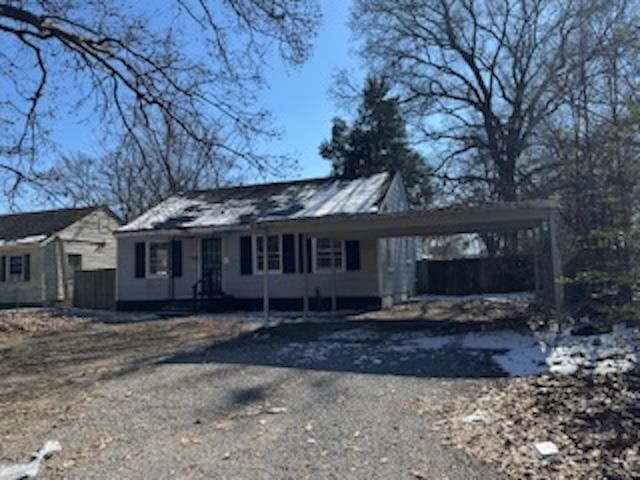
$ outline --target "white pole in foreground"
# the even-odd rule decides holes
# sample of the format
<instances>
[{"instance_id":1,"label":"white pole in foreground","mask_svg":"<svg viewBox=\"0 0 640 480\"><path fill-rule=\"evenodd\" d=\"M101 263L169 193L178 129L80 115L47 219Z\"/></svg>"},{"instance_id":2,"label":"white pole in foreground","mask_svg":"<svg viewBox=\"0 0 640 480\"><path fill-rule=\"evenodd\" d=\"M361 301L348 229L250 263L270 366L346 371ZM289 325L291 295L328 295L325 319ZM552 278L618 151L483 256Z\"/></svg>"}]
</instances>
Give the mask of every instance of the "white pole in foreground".
<instances>
[{"instance_id":1,"label":"white pole in foreground","mask_svg":"<svg viewBox=\"0 0 640 480\"><path fill-rule=\"evenodd\" d=\"M303 233L302 238L302 263L301 267L303 274L303 286L304 290L303 295L303 317L306 321L308 315L309 309L308 284L308 271L309 267L308 260L308 254L307 235Z\"/></svg>"},{"instance_id":2,"label":"white pole in foreground","mask_svg":"<svg viewBox=\"0 0 640 480\"><path fill-rule=\"evenodd\" d=\"M336 253L335 248L336 240L332 238L331 253L331 264L332 284L332 288L331 307L332 315L335 315L337 310L337 288L336 265ZM342 259L343 263L346 259Z\"/></svg>"},{"instance_id":3,"label":"white pole in foreground","mask_svg":"<svg viewBox=\"0 0 640 480\"><path fill-rule=\"evenodd\" d=\"M262 255L263 277L263 309L264 321L267 322L269 321L269 277L268 256L267 233L265 229L262 236Z\"/></svg>"}]
</instances>

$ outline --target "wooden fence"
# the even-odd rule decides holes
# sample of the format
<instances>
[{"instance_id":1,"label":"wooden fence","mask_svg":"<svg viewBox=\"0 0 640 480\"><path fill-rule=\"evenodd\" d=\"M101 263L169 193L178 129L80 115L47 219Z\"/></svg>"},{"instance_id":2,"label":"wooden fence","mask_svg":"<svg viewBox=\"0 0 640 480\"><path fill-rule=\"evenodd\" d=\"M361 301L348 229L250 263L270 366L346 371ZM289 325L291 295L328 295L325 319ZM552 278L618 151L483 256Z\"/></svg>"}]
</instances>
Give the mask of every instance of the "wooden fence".
<instances>
[{"instance_id":1,"label":"wooden fence","mask_svg":"<svg viewBox=\"0 0 640 480\"><path fill-rule=\"evenodd\" d=\"M73 302L74 307L90 309L111 309L115 308L115 269L101 269L103 270L81 271L75 271L74 283Z\"/></svg>"},{"instance_id":2,"label":"wooden fence","mask_svg":"<svg viewBox=\"0 0 640 480\"><path fill-rule=\"evenodd\" d=\"M417 282L416 286L418 293L422 293L446 295L462 295L482 293L504 293L531 290L535 290L535 273L532 259L527 257L494 257L490 258L459 259L447 260L420 260L417 265Z\"/></svg>"}]
</instances>

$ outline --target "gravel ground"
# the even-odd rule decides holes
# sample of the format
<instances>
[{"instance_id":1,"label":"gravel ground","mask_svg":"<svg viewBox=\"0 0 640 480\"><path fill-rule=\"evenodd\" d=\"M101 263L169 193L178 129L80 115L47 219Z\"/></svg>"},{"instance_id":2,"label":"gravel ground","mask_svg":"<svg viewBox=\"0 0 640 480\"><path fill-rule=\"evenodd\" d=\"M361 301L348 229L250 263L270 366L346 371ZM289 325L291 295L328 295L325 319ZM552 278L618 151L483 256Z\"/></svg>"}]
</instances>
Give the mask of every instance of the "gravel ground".
<instances>
[{"instance_id":1,"label":"gravel ground","mask_svg":"<svg viewBox=\"0 0 640 480\"><path fill-rule=\"evenodd\" d=\"M89 479L192 478L255 479L409 479L488 480L502 477L469 455L445 445L430 428L433 419L420 408L426 402L434 405L447 403L453 398L473 398L479 387L502 373L488 356L467 357L461 352L408 351L392 348L394 339L424 338L425 330L407 330L406 326L335 323L320 325L284 325L261 330L152 363L114 377L100 378L79 389L61 390L53 396L42 396L38 413L22 411L18 401L11 417L0 415L0 459L19 461L49 438L61 441L64 451L47 462L41 478ZM41 374L34 372L32 381L38 382Z\"/></svg>"}]
</instances>

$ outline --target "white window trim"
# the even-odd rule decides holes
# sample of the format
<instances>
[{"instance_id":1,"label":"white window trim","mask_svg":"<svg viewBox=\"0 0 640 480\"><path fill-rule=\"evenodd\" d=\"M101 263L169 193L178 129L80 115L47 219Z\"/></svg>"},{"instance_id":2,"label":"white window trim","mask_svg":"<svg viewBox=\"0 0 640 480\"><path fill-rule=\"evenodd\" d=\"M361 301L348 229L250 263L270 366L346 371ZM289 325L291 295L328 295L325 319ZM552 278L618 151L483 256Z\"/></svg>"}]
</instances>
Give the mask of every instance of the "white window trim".
<instances>
[{"instance_id":1,"label":"white window trim","mask_svg":"<svg viewBox=\"0 0 640 480\"><path fill-rule=\"evenodd\" d=\"M146 242L146 255L146 274L147 278L154 278L161 279L169 277L169 269L170 257L169 259L170 252L169 245L169 241L157 240L151 240ZM168 264L166 273L151 273L151 244L165 244L167 247L167 260Z\"/></svg>"},{"instance_id":2,"label":"white window trim","mask_svg":"<svg viewBox=\"0 0 640 480\"><path fill-rule=\"evenodd\" d=\"M263 275L264 271L258 269L258 238L262 238L264 235L254 235L252 239L253 243L252 247L253 257L253 269L254 275ZM279 252L279 269L268 269L268 274L282 274L283 270L283 249L282 234L277 234L275 235L271 234L266 236L267 238L274 236L278 238ZM265 253L264 264L268 266L268 250L265 244Z\"/></svg>"},{"instance_id":3,"label":"white window trim","mask_svg":"<svg viewBox=\"0 0 640 480\"><path fill-rule=\"evenodd\" d=\"M319 239L314 237L312 240L312 261L313 273L323 274L332 273L334 270L333 268L318 268L317 263L317 240ZM345 240L333 239L340 242L341 256L342 261L340 267L336 267L335 272L346 272L346 246ZM328 237L319 237L322 238L330 238Z\"/></svg>"}]
</instances>

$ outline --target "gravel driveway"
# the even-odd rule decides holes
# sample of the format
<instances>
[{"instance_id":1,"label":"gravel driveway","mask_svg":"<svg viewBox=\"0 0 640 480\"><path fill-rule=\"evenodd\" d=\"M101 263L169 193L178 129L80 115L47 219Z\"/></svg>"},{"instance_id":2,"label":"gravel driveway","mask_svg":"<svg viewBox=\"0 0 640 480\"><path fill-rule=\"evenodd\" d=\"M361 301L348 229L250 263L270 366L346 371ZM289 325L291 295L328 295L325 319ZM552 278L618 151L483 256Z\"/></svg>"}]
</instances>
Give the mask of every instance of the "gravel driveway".
<instances>
[{"instance_id":1,"label":"gravel driveway","mask_svg":"<svg viewBox=\"0 0 640 480\"><path fill-rule=\"evenodd\" d=\"M65 451L47 462L42 478L96 479L191 478L242 479L484 479L499 478L493 471L462 453L443 445L429 427L429 414L420 411L418 405L443 403L455 396L473 396L486 377L501 376L501 370L487 357L465 354L454 349L434 350L423 330L389 325L335 323L286 325L259 330L188 353L183 353L116 378L100 381L80 392L60 396L48 415L30 421L22 431L2 438L0 459L19 460L47 439L58 439Z\"/></svg>"}]
</instances>

